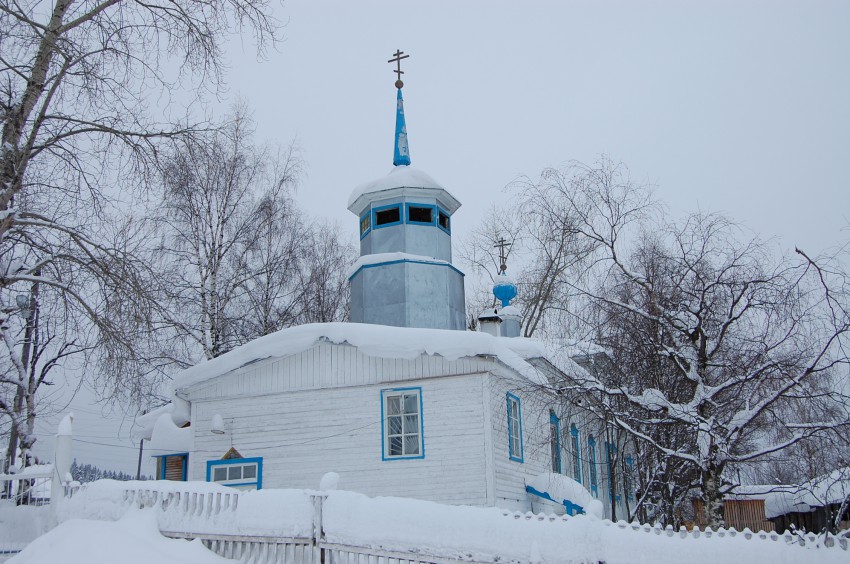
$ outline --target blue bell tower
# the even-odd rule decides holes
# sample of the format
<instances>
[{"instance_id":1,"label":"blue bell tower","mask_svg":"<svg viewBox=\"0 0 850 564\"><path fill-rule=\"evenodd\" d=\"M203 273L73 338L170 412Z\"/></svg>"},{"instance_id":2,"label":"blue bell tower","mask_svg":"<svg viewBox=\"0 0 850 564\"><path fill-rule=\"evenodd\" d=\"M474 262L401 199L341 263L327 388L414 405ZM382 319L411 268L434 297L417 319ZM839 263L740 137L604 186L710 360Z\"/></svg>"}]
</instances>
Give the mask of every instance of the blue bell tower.
<instances>
[{"instance_id":1,"label":"blue bell tower","mask_svg":"<svg viewBox=\"0 0 850 564\"><path fill-rule=\"evenodd\" d=\"M452 216L462 204L425 172L412 168L402 95L401 60L410 56L398 50L389 62L397 62L397 92L393 168L387 176L357 187L349 198L348 209L359 218L360 256L349 278L351 293L351 321L355 322L407 327L466 330L466 321L463 273L452 264Z\"/></svg>"}]
</instances>

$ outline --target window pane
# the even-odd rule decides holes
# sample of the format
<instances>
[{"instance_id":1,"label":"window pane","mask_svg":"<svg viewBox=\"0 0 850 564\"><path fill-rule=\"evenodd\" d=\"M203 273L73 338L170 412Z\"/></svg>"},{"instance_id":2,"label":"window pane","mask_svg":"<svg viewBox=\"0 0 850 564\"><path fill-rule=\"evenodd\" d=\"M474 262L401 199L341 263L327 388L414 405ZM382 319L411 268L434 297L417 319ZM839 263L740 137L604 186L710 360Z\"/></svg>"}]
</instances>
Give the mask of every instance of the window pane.
<instances>
[{"instance_id":1,"label":"window pane","mask_svg":"<svg viewBox=\"0 0 850 564\"><path fill-rule=\"evenodd\" d=\"M419 454L419 442L418 435L409 435L404 437L404 442L405 454L410 455L415 455Z\"/></svg>"},{"instance_id":2,"label":"window pane","mask_svg":"<svg viewBox=\"0 0 850 564\"><path fill-rule=\"evenodd\" d=\"M439 222L440 226L447 230L449 229L449 216L441 211L440 213L439 211Z\"/></svg>"},{"instance_id":3,"label":"window pane","mask_svg":"<svg viewBox=\"0 0 850 564\"><path fill-rule=\"evenodd\" d=\"M402 449L402 437L390 437L389 446L389 455L394 456L399 456L403 454Z\"/></svg>"},{"instance_id":4,"label":"window pane","mask_svg":"<svg viewBox=\"0 0 850 564\"><path fill-rule=\"evenodd\" d=\"M227 469L223 467L215 467L213 470L213 481L223 481L227 479Z\"/></svg>"},{"instance_id":5,"label":"window pane","mask_svg":"<svg viewBox=\"0 0 850 564\"><path fill-rule=\"evenodd\" d=\"M376 226L385 225L385 224L399 222L400 220L400 209L401 208L397 207L392 208L376 212L376 220L375 222Z\"/></svg>"},{"instance_id":6,"label":"window pane","mask_svg":"<svg viewBox=\"0 0 850 564\"><path fill-rule=\"evenodd\" d=\"M392 396L387 398L387 415L396 415L400 414L400 396Z\"/></svg>"},{"instance_id":7,"label":"window pane","mask_svg":"<svg viewBox=\"0 0 850 564\"><path fill-rule=\"evenodd\" d=\"M387 421L388 425L388 434L393 435L402 434L402 418L399 416L395 416L393 417L389 417Z\"/></svg>"},{"instance_id":8,"label":"window pane","mask_svg":"<svg viewBox=\"0 0 850 564\"><path fill-rule=\"evenodd\" d=\"M413 394L411 395L404 395L404 413L411 414L418 413L418 395Z\"/></svg>"},{"instance_id":9,"label":"window pane","mask_svg":"<svg viewBox=\"0 0 850 564\"><path fill-rule=\"evenodd\" d=\"M412 222L433 223L433 209L426 207L418 207L410 206L408 209L408 220Z\"/></svg>"},{"instance_id":10,"label":"window pane","mask_svg":"<svg viewBox=\"0 0 850 564\"><path fill-rule=\"evenodd\" d=\"M417 433L418 435L419 429L419 420L418 415L404 415L404 434Z\"/></svg>"},{"instance_id":11,"label":"window pane","mask_svg":"<svg viewBox=\"0 0 850 564\"><path fill-rule=\"evenodd\" d=\"M242 477L242 466L230 466L228 469L228 480L241 479Z\"/></svg>"},{"instance_id":12,"label":"window pane","mask_svg":"<svg viewBox=\"0 0 850 564\"><path fill-rule=\"evenodd\" d=\"M243 467L243 478L247 479L250 478L256 478L257 465L247 465Z\"/></svg>"},{"instance_id":13,"label":"window pane","mask_svg":"<svg viewBox=\"0 0 850 564\"><path fill-rule=\"evenodd\" d=\"M360 225L360 233L361 235L367 231L369 229L370 225L370 215L366 214L361 220Z\"/></svg>"}]
</instances>

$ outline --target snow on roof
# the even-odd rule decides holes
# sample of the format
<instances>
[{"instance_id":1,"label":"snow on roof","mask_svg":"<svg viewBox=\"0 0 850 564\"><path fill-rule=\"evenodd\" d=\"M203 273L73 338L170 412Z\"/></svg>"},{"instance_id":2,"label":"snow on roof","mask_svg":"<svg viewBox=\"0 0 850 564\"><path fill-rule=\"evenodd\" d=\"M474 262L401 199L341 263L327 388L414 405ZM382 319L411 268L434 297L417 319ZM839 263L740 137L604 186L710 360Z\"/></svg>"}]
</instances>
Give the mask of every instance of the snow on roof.
<instances>
[{"instance_id":1,"label":"snow on roof","mask_svg":"<svg viewBox=\"0 0 850 564\"><path fill-rule=\"evenodd\" d=\"M225 354L187 369L177 375L174 380L174 390L180 390L217 377L256 360L269 357L283 357L306 350L322 340L337 344L347 343L358 348L364 354L375 357L412 360L424 354L441 356L451 361L461 358L483 355L494 356L532 382L545 385L545 379L526 359L546 356L543 346L539 341L522 338L498 338L482 332L413 328L354 323L317 323L288 328L256 339Z\"/></svg>"},{"instance_id":2,"label":"snow on roof","mask_svg":"<svg viewBox=\"0 0 850 564\"><path fill-rule=\"evenodd\" d=\"M527 482L527 486L532 488L537 492L547 495L549 499L560 504L570 503L579 506L587 514L600 518L604 517L602 504L593 497L591 493L575 480L565 475L547 472L537 476Z\"/></svg>"},{"instance_id":3,"label":"snow on roof","mask_svg":"<svg viewBox=\"0 0 850 564\"><path fill-rule=\"evenodd\" d=\"M181 427L190 421L190 407L188 402L175 396L172 401L143 415L138 417L135 422L138 426L134 428L131 434L133 438L143 438L147 440L151 439L155 425L162 414L169 414L173 422L177 427Z\"/></svg>"},{"instance_id":4,"label":"snow on roof","mask_svg":"<svg viewBox=\"0 0 850 564\"><path fill-rule=\"evenodd\" d=\"M438 183L428 174L418 169L408 166L394 166L387 175L378 179L364 183L356 187L349 197L348 204L349 208L363 195L401 187L422 188L445 190L445 188Z\"/></svg>"},{"instance_id":5,"label":"snow on roof","mask_svg":"<svg viewBox=\"0 0 850 564\"><path fill-rule=\"evenodd\" d=\"M770 493L765 499L765 512L768 520L787 513L812 511L817 507L822 507L843 502L850 494L850 467L843 467L804 483L792 486L780 486L781 490Z\"/></svg>"},{"instance_id":6,"label":"snow on roof","mask_svg":"<svg viewBox=\"0 0 850 564\"><path fill-rule=\"evenodd\" d=\"M151 435L149 449L155 455L153 456L174 453L190 452L192 445L193 430L189 427L181 428L176 425L173 420L170 413L162 413L159 417L154 425Z\"/></svg>"},{"instance_id":7,"label":"snow on roof","mask_svg":"<svg viewBox=\"0 0 850 564\"><path fill-rule=\"evenodd\" d=\"M349 269L346 274L349 279L359 270L364 267L376 264L383 264L391 262L400 262L404 261L421 263L446 265L456 269L450 262L432 257L417 255L401 252L392 252L388 253L377 253L360 256Z\"/></svg>"}]
</instances>

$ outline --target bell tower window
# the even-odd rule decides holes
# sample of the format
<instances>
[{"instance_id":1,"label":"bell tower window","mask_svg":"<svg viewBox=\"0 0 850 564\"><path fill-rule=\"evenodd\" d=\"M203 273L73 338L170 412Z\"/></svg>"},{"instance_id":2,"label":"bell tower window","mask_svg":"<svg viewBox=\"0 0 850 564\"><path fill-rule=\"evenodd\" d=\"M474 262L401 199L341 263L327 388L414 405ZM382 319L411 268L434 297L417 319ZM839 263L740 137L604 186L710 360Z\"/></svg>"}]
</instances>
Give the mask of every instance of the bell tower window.
<instances>
[{"instance_id":1,"label":"bell tower window","mask_svg":"<svg viewBox=\"0 0 850 564\"><path fill-rule=\"evenodd\" d=\"M401 207L398 203L393 205L380 208L376 208L374 212L375 218L374 224L375 228L391 226L401 223Z\"/></svg>"}]
</instances>

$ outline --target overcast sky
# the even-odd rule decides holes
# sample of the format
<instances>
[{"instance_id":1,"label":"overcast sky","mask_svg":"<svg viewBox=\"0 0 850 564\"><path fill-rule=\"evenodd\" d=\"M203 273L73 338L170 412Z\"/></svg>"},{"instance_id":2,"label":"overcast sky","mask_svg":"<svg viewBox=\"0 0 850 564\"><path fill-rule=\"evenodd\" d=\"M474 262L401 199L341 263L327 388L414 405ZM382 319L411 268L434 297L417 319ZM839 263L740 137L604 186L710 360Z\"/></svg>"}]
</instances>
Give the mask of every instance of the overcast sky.
<instances>
[{"instance_id":1,"label":"overcast sky","mask_svg":"<svg viewBox=\"0 0 850 564\"><path fill-rule=\"evenodd\" d=\"M430 173L464 204L453 220L454 238L463 238L512 180L573 159L590 163L603 153L628 166L634 179L651 183L675 216L696 209L727 213L764 237L776 237L785 249L798 245L816 255L850 236L850 1L643 2L506 2L490 0L407 2L289 0L275 12L286 23L284 43L259 62L248 37L231 43L228 98L248 101L258 125L257 138L285 145L296 136L308 165L308 174L298 191L298 200L312 215L338 221L354 242L357 221L346 209L347 196L356 185L383 175L391 169L395 96L393 67L386 62L398 48L411 55L403 62L405 108L413 165ZM78 459L128 471L135 469L135 451L128 440L117 448L76 443ZM100 424L99 408L83 407L92 413L79 412L78 437L107 443L118 431ZM50 458L47 437L39 450ZM38 427L50 435L50 421Z\"/></svg>"}]
</instances>

